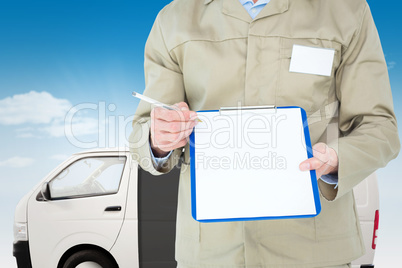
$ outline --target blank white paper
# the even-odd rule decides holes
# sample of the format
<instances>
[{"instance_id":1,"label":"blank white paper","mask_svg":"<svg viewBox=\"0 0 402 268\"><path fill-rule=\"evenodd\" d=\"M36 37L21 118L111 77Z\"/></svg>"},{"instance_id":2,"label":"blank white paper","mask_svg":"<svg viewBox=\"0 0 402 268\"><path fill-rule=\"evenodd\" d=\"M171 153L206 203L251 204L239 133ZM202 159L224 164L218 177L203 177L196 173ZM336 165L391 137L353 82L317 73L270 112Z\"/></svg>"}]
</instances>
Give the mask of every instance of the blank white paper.
<instances>
[{"instance_id":1,"label":"blank white paper","mask_svg":"<svg viewBox=\"0 0 402 268\"><path fill-rule=\"evenodd\" d=\"M316 209L310 172L303 172L299 170L299 164L307 158L307 153L300 108L289 108L272 110L262 109L250 111L218 112L201 112L197 114L203 122L198 124L195 128L194 158L196 182L196 204L197 220L246 218L293 216L316 214Z\"/></svg>"}]
</instances>

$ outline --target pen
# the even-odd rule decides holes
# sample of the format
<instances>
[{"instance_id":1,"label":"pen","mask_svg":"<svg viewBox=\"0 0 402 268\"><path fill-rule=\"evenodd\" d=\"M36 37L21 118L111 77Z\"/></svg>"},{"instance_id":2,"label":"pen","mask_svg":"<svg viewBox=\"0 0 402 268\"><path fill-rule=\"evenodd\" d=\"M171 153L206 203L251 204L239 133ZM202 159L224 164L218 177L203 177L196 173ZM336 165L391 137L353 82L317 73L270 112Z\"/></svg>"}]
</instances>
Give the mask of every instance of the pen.
<instances>
[{"instance_id":1,"label":"pen","mask_svg":"<svg viewBox=\"0 0 402 268\"><path fill-rule=\"evenodd\" d=\"M132 94L135 97L142 100L159 107L162 107L169 110L175 110L174 108L168 105L155 100L149 97L145 96L133 91Z\"/></svg>"},{"instance_id":2,"label":"pen","mask_svg":"<svg viewBox=\"0 0 402 268\"><path fill-rule=\"evenodd\" d=\"M138 93L134 91L132 92L132 96L133 96L137 98L147 102L156 106L164 108L170 110L177 110L175 109L169 105L165 104L151 98ZM199 122L203 122L198 118L194 120L197 120Z\"/></svg>"}]
</instances>

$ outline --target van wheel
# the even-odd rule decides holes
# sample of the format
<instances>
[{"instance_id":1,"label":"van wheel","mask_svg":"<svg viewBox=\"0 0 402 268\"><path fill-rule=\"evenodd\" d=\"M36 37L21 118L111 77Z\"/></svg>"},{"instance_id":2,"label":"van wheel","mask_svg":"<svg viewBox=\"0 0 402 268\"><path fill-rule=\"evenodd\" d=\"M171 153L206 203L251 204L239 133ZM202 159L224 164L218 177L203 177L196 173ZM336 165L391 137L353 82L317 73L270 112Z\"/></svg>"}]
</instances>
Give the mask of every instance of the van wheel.
<instances>
[{"instance_id":1,"label":"van wheel","mask_svg":"<svg viewBox=\"0 0 402 268\"><path fill-rule=\"evenodd\" d=\"M66 261L63 266L63 268L117 268L116 264L107 256L106 256L99 251L93 250L82 250L70 256Z\"/></svg>"}]
</instances>

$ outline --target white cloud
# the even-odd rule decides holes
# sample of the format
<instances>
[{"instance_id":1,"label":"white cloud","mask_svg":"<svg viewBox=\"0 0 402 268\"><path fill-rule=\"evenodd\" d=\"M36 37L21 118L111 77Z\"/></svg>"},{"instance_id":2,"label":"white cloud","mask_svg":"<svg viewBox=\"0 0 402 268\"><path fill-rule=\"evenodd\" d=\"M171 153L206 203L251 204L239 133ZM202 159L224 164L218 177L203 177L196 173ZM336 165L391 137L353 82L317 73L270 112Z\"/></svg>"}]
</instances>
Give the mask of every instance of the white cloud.
<instances>
[{"instance_id":1,"label":"white cloud","mask_svg":"<svg viewBox=\"0 0 402 268\"><path fill-rule=\"evenodd\" d=\"M17 134L17 137L20 138L32 138L36 137L32 134L34 133L24 132L26 133L21 133Z\"/></svg>"},{"instance_id":2,"label":"white cloud","mask_svg":"<svg viewBox=\"0 0 402 268\"><path fill-rule=\"evenodd\" d=\"M387 64L388 70L390 70L394 68L396 64L396 62L394 61L389 62Z\"/></svg>"},{"instance_id":3,"label":"white cloud","mask_svg":"<svg viewBox=\"0 0 402 268\"><path fill-rule=\"evenodd\" d=\"M34 160L35 159L29 158L16 156L3 161L0 161L0 167L2 166L6 167L15 168L21 168L29 166L33 164Z\"/></svg>"},{"instance_id":4,"label":"white cloud","mask_svg":"<svg viewBox=\"0 0 402 268\"><path fill-rule=\"evenodd\" d=\"M98 133L98 125L99 123L97 119L88 117L77 117L72 118L71 122L59 121L61 122L55 122L38 130L43 131L53 137L58 137L71 136L70 133L74 136L80 136L96 134Z\"/></svg>"},{"instance_id":5,"label":"white cloud","mask_svg":"<svg viewBox=\"0 0 402 268\"><path fill-rule=\"evenodd\" d=\"M72 106L68 100L64 99L57 99L47 92L40 92L33 91L24 94L20 94L0 100L0 124L6 125L33 124L47 124L56 119L63 119L65 115Z\"/></svg>"},{"instance_id":6,"label":"white cloud","mask_svg":"<svg viewBox=\"0 0 402 268\"><path fill-rule=\"evenodd\" d=\"M21 138L28 138L35 137L32 132L35 130L34 128L30 127L25 127L27 128L16 129L16 133L17 133L16 137Z\"/></svg>"},{"instance_id":7,"label":"white cloud","mask_svg":"<svg viewBox=\"0 0 402 268\"><path fill-rule=\"evenodd\" d=\"M35 138L58 137L74 137L90 135L98 135L99 129L105 129L106 123L104 118L99 118L98 111L100 104L88 103L82 103L73 107L71 103L66 99L60 99L56 98L47 92L40 92L32 91L28 93L16 95L0 100L0 124L11 126L22 125L23 127L15 130L17 138Z\"/></svg>"}]
</instances>

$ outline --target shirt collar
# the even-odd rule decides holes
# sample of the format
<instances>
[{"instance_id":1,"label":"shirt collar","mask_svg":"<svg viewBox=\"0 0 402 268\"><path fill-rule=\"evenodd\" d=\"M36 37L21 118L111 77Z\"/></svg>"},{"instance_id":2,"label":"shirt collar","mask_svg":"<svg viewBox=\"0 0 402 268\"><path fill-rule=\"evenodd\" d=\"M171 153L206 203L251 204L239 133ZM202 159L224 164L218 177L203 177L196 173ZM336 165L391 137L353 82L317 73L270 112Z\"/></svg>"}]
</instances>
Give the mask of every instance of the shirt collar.
<instances>
[{"instance_id":1,"label":"shirt collar","mask_svg":"<svg viewBox=\"0 0 402 268\"><path fill-rule=\"evenodd\" d=\"M258 0L255 4L258 2L259 6L261 4L268 4L266 3L270 2L270 0ZM239 0L242 5L243 5L248 2L251 2L254 6L254 2L251 0Z\"/></svg>"},{"instance_id":2,"label":"shirt collar","mask_svg":"<svg viewBox=\"0 0 402 268\"><path fill-rule=\"evenodd\" d=\"M258 4L266 4L271 0L258 0L261 2ZM212 2L213 1L215 0L204 0L204 4L206 5ZM240 0L241 4L244 5L244 3L248 2L249 1L253 2L251 1L253 0Z\"/></svg>"},{"instance_id":3,"label":"shirt collar","mask_svg":"<svg viewBox=\"0 0 402 268\"><path fill-rule=\"evenodd\" d=\"M260 19L277 14L285 13L289 8L289 0L271 0L268 9L267 8L268 6L262 9L262 10L255 20ZM244 8L239 1L240 6L236 7L236 5L231 5L233 4L232 0L227 0L223 0L222 12L227 15L240 19L249 23L253 20L247 12L244 12ZM210 3L215 0L204 0L204 4L206 5Z\"/></svg>"}]
</instances>

